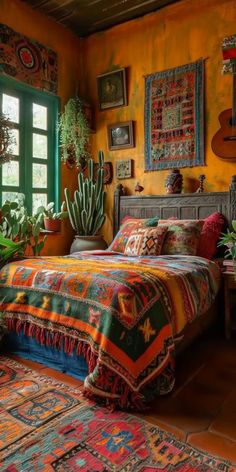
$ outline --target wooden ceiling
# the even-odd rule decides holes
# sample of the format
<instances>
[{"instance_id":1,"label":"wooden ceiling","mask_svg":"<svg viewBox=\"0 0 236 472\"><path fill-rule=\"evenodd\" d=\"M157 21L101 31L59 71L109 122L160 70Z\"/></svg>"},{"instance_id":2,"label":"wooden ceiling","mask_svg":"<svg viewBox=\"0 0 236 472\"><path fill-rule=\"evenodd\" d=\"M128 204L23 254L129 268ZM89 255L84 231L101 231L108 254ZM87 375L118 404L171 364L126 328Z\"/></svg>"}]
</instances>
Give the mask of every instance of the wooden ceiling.
<instances>
[{"instance_id":1,"label":"wooden ceiling","mask_svg":"<svg viewBox=\"0 0 236 472\"><path fill-rule=\"evenodd\" d=\"M49 16L74 32L80 37L84 37L96 32L101 31L134 18L136 18L174 3L181 0L24 0L34 8Z\"/></svg>"}]
</instances>

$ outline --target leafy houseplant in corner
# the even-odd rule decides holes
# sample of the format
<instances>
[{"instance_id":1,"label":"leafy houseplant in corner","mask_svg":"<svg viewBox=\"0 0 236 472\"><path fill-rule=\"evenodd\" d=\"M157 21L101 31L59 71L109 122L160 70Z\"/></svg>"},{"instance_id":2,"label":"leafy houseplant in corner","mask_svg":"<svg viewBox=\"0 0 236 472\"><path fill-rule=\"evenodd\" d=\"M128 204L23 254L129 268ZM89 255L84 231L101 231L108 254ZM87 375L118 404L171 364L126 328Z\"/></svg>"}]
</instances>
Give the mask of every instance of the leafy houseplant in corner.
<instances>
[{"instance_id":1,"label":"leafy houseplant in corner","mask_svg":"<svg viewBox=\"0 0 236 472\"><path fill-rule=\"evenodd\" d=\"M236 220L232 220L232 225L233 231L228 230L227 233L222 233L222 237L220 239L220 243L219 241L218 246L224 246L228 249L226 249L225 258L231 259L232 261L232 266L235 279L236 277Z\"/></svg>"},{"instance_id":2,"label":"leafy houseplant in corner","mask_svg":"<svg viewBox=\"0 0 236 472\"><path fill-rule=\"evenodd\" d=\"M105 197L105 193L103 189L103 181L104 171L103 167L104 163L103 152L99 151L98 155L99 163L96 182L94 182L94 163L92 159L89 160L88 165L88 177L84 177L82 170L79 171L78 178L78 188L74 193L74 201L71 200L68 189L64 190L67 209L72 227L76 233L75 239L72 244L70 252L73 252L92 249L105 249L107 246L102 236L98 236L98 232L102 226L105 220L104 207Z\"/></svg>"},{"instance_id":3,"label":"leafy houseplant in corner","mask_svg":"<svg viewBox=\"0 0 236 472\"><path fill-rule=\"evenodd\" d=\"M61 220L66 219L64 218L68 217L68 213L65 209L65 202L62 203L61 207L61 211L59 212L54 211L54 202L50 202L46 207L42 206L39 207L36 211L36 215L42 215L44 220L44 226L46 230L50 231L57 232L61 230Z\"/></svg>"},{"instance_id":4,"label":"leafy houseplant in corner","mask_svg":"<svg viewBox=\"0 0 236 472\"><path fill-rule=\"evenodd\" d=\"M85 105L82 99L79 96L69 99L65 106L64 112L61 113L59 120L60 145L62 149L62 161L66 163L69 166L73 166L73 164L80 168L89 158L88 145L90 130L89 124L86 117L85 110Z\"/></svg>"}]
</instances>

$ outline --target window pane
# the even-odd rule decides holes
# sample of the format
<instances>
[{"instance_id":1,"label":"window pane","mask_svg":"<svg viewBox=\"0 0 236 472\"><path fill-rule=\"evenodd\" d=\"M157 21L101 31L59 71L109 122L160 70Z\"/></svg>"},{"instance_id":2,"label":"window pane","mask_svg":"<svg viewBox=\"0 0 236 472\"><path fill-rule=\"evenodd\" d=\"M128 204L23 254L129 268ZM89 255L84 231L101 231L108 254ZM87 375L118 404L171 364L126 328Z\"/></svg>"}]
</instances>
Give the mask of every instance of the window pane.
<instances>
[{"instance_id":1,"label":"window pane","mask_svg":"<svg viewBox=\"0 0 236 472\"><path fill-rule=\"evenodd\" d=\"M12 137L12 143L9 147L9 152L16 156L19 156L19 130L17 129L11 129L13 130L9 130L9 132Z\"/></svg>"},{"instance_id":2,"label":"window pane","mask_svg":"<svg viewBox=\"0 0 236 472\"><path fill-rule=\"evenodd\" d=\"M12 192L2 192L2 200L3 204L6 200L12 201L16 201L17 199L18 193Z\"/></svg>"},{"instance_id":3,"label":"window pane","mask_svg":"<svg viewBox=\"0 0 236 472\"><path fill-rule=\"evenodd\" d=\"M47 159L47 136L42 135L33 133L33 157L36 158Z\"/></svg>"},{"instance_id":4,"label":"window pane","mask_svg":"<svg viewBox=\"0 0 236 472\"><path fill-rule=\"evenodd\" d=\"M9 186L19 186L19 162L15 161L11 161L2 165L2 185Z\"/></svg>"},{"instance_id":5,"label":"window pane","mask_svg":"<svg viewBox=\"0 0 236 472\"><path fill-rule=\"evenodd\" d=\"M47 204L47 194L43 194L35 193L32 196L32 213L34 214L36 211L38 207L42 206L46 206Z\"/></svg>"},{"instance_id":6,"label":"window pane","mask_svg":"<svg viewBox=\"0 0 236 472\"><path fill-rule=\"evenodd\" d=\"M46 188L47 186L47 166L42 164L33 164L33 188Z\"/></svg>"},{"instance_id":7,"label":"window pane","mask_svg":"<svg viewBox=\"0 0 236 472\"><path fill-rule=\"evenodd\" d=\"M33 103L33 127L39 128L40 129L47 130L47 108L43 106Z\"/></svg>"},{"instance_id":8,"label":"window pane","mask_svg":"<svg viewBox=\"0 0 236 472\"><path fill-rule=\"evenodd\" d=\"M3 93L2 100L2 111L12 122L19 123L19 99L15 97L4 94Z\"/></svg>"}]
</instances>

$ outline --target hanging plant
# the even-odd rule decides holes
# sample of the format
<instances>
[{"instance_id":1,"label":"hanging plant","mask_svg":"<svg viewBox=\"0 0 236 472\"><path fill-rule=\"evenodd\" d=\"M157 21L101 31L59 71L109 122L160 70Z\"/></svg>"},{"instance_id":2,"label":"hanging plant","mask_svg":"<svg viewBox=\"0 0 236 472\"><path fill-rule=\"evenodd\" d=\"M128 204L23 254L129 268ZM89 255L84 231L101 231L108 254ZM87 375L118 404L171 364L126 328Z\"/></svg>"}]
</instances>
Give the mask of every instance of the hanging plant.
<instances>
[{"instance_id":1,"label":"hanging plant","mask_svg":"<svg viewBox=\"0 0 236 472\"><path fill-rule=\"evenodd\" d=\"M60 144L62 151L62 161L68 163L74 162L80 168L90 157L88 150L88 145L90 129L84 110L84 102L79 96L74 98L70 98L65 106L64 112L62 112L59 119Z\"/></svg>"},{"instance_id":2,"label":"hanging plant","mask_svg":"<svg viewBox=\"0 0 236 472\"><path fill-rule=\"evenodd\" d=\"M12 125L9 119L1 112L0 113L0 165L4 164L6 162L10 161L13 157L10 149L12 144L14 144L15 141L11 133Z\"/></svg>"}]
</instances>

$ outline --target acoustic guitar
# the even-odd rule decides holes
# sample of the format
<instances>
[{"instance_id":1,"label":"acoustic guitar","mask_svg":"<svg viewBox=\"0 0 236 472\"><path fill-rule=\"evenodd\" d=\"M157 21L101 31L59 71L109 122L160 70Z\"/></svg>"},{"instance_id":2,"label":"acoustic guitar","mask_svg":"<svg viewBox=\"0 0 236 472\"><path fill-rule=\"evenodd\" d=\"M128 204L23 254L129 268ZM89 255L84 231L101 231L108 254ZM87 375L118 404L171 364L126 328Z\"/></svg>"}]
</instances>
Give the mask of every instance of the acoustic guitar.
<instances>
[{"instance_id":1,"label":"acoustic guitar","mask_svg":"<svg viewBox=\"0 0 236 472\"><path fill-rule=\"evenodd\" d=\"M233 74L233 98L232 109L228 109L221 112L219 116L219 120L221 127L214 136L212 140L211 146L214 153L219 157L227 161L236 161L236 70Z\"/></svg>"}]
</instances>

